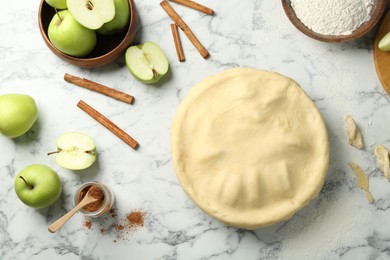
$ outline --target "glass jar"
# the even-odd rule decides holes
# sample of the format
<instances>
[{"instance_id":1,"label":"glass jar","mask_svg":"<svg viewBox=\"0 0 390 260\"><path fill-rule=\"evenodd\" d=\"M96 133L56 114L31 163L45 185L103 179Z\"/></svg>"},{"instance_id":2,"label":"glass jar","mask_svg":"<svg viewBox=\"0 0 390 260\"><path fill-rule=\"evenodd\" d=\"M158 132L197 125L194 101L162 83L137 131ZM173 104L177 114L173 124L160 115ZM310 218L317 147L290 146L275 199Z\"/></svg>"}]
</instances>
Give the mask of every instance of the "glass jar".
<instances>
[{"instance_id":1,"label":"glass jar","mask_svg":"<svg viewBox=\"0 0 390 260\"><path fill-rule=\"evenodd\" d=\"M74 204L77 205L82 199L82 194L83 192L85 197L85 195L90 186L95 185L100 188L104 195L103 201L101 207L98 209L94 211L88 211L83 208L79 211L82 213L86 216L91 217L99 217L110 211L114 203L114 196L113 192L104 184L99 182L92 181L94 182L87 182L83 184L76 190L74 198Z\"/></svg>"}]
</instances>

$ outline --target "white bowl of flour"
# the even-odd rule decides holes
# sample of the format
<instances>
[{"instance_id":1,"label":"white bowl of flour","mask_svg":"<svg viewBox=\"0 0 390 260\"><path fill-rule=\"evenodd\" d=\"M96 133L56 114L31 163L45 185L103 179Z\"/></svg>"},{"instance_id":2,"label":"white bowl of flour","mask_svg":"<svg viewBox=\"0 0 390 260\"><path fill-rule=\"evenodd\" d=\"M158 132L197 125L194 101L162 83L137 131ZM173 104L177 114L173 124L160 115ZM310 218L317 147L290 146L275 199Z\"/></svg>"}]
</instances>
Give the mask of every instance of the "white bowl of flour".
<instances>
[{"instance_id":1,"label":"white bowl of flour","mask_svg":"<svg viewBox=\"0 0 390 260\"><path fill-rule=\"evenodd\" d=\"M383 14L387 0L282 0L283 7L286 14L295 27L308 36L317 40L328 42L344 42L357 39L369 32L377 23Z\"/></svg>"}]
</instances>

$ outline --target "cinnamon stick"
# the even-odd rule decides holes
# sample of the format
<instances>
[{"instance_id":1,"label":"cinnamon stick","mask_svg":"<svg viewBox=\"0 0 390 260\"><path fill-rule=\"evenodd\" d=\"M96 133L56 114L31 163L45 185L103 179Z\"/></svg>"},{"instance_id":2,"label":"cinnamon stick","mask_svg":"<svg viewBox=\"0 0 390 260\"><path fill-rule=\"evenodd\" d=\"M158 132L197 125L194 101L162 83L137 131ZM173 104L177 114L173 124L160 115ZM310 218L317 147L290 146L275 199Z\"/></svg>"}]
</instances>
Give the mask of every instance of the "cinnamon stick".
<instances>
[{"instance_id":1,"label":"cinnamon stick","mask_svg":"<svg viewBox=\"0 0 390 260\"><path fill-rule=\"evenodd\" d=\"M134 100L134 97L128 94L122 92L118 90L114 89L84 78L80 78L76 76L66 73L65 72L64 79L64 80L68 82L76 85L105 95L121 101L130 104L132 104Z\"/></svg>"},{"instance_id":2,"label":"cinnamon stick","mask_svg":"<svg viewBox=\"0 0 390 260\"><path fill-rule=\"evenodd\" d=\"M121 139L131 147L131 148L136 149L139 147L138 142L125 132L116 125L106 117L96 110L90 106L82 100L80 100L77 105L77 106L97 121Z\"/></svg>"},{"instance_id":3,"label":"cinnamon stick","mask_svg":"<svg viewBox=\"0 0 390 260\"><path fill-rule=\"evenodd\" d=\"M185 60L184 54L180 38L178 31L178 29L177 25L173 23L173 24L170 25L174 41L175 46L178 59L181 62Z\"/></svg>"},{"instance_id":4,"label":"cinnamon stick","mask_svg":"<svg viewBox=\"0 0 390 260\"><path fill-rule=\"evenodd\" d=\"M213 9L207 7L196 2L189 0L170 0L171 2L175 2L175 3L183 5L196 10L202 12L206 14L211 15L214 13Z\"/></svg>"},{"instance_id":5,"label":"cinnamon stick","mask_svg":"<svg viewBox=\"0 0 390 260\"><path fill-rule=\"evenodd\" d=\"M207 50L199 41L196 37L191 30L181 18L172 7L166 0L163 0L160 4L160 5L170 17L180 28L198 51L203 58L208 58L209 54Z\"/></svg>"}]
</instances>

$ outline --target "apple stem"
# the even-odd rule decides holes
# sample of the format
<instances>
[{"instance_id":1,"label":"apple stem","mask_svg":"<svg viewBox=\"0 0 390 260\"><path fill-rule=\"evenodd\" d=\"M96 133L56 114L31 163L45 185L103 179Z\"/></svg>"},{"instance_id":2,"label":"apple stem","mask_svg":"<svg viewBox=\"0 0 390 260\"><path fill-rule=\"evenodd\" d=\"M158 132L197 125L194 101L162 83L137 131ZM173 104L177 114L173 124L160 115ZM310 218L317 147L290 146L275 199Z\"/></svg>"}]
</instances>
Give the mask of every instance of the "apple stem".
<instances>
[{"instance_id":1,"label":"apple stem","mask_svg":"<svg viewBox=\"0 0 390 260\"><path fill-rule=\"evenodd\" d=\"M55 151L47 153L47 155L50 155L55 154L60 152L58 151Z\"/></svg>"},{"instance_id":2,"label":"apple stem","mask_svg":"<svg viewBox=\"0 0 390 260\"><path fill-rule=\"evenodd\" d=\"M93 150L86 150L88 151L83 151L88 154L92 154L93 156L94 152Z\"/></svg>"},{"instance_id":3,"label":"apple stem","mask_svg":"<svg viewBox=\"0 0 390 260\"><path fill-rule=\"evenodd\" d=\"M33 189L34 188L33 185L29 184L22 176L19 176L25 183L28 187L29 189Z\"/></svg>"},{"instance_id":4,"label":"apple stem","mask_svg":"<svg viewBox=\"0 0 390 260\"><path fill-rule=\"evenodd\" d=\"M56 9L58 8L54 8L56 13L62 23L63 20L59 14L58 10Z\"/></svg>"}]
</instances>

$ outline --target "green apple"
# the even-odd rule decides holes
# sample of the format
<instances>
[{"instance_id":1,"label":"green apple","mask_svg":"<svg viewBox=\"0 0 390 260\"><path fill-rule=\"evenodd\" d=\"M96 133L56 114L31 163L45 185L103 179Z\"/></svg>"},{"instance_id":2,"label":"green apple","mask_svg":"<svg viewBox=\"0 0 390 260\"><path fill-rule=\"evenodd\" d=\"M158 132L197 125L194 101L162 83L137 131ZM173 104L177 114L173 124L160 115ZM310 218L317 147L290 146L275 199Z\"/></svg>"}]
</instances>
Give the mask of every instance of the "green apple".
<instances>
[{"instance_id":1,"label":"green apple","mask_svg":"<svg viewBox=\"0 0 390 260\"><path fill-rule=\"evenodd\" d=\"M97 30L98 33L106 35L115 33L120 32L126 29L130 19L130 11L129 4L128 0L114 0L115 8L115 14L114 18L110 21L106 23L105 23L98 29Z\"/></svg>"},{"instance_id":2,"label":"green apple","mask_svg":"<svg viewBox=\"0 0 390 260\"><path fill-rule=\"evenodd\" d=\"M378 46L378 48L383 51L390 51L390 32L389 32L379 41Z\"/></svg>"},{"instance_id":3,"label":"green apple","mask_svg":"<svg viewBox=\"0 0 390 260\"><path fill-rule=\"evenodd\" d=\"M26 133L32 126L35 122L38 116L38 110L36 104L34 100L31 96L23 94L6 94L1 96L0 97L0 132L4 135L10 138L18 137Z\"/></svg>"},{"instance_id":4,"label":"green apple","mask_svg":"<svg viewBox=\"0 0 390 260\"><path fill-rule=\"evenodd\" d=\"M45 0L47 4L48 4L54 8L59 9L65 9L67 8L66 1L67 0Z\"/></svg>"},{"instance_id":5,"label":"green apple","mask_svg":"<svg viewBox=\"0 0 390 260\"><path fill-rule=\"evenodd\" d=\"M87 28L94 30L98 29L105 23L109 22L114 18L115 14L115 7L114 0L67 0L67 5L68 9L76 20L81 24Z\"/></svg>"},{"instance_id":6,"label":"green apple","mask_svg":"<svg viewBox=\"0 0 390 260\"><path fill-rule=\"evenodd\" d=\"M55 14L52 19L49 25L48 30L48 36L51 42L57 49L66 54L77 57L83 57L89 54L94 48L97 42L96 32L83 26L75 20L71 13L67 10L62 10Z\"/></svg>"},{"instance_id":7,"label":"green apple","mask_svg":"<svg viewBox=\"0 0 390 260\"><path fill-rule=\"evenodd\" d=\"M56 143L57 151L49 153L47 154L56 154L56 159L57 164L66 169L75 170L80 170L85 169L91 166L96 160L96 148L94 140L89 136L83 133L75 132L70 132L62 135L58 137Z\"/></svg>"},{"instance_id":8,"label":"green apple","mask_svg":"<svg viewBox=\"0 0 390 260\"><path fill-rule=\"evenodd\" d=\"M25 204L31 207L38 208L44 208L49 206L53 204L59 198L62 191L62 183L60 178L58 174L53 170L47 166L38 164L33 164L25 168L17 175L14 183L15 191L20 200Z\"/></svg>"},{"instance_id":9,"label":"green apple","mask_svg":"<svg viewBox=\"0 0 390 260\"><path fill-rule=\"evenodd\" d=\"M156 44L152 42L146 42L142 44L129 47L126 51L125 56L126 65L133 76L139 80L144 83L150 84L158 82L163 76L167 74L169 67L168 59L162 49Z\"/></svg>"}]
</instances>

